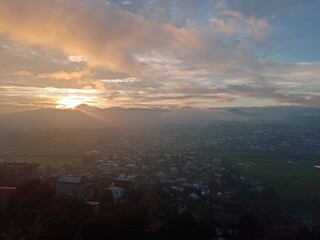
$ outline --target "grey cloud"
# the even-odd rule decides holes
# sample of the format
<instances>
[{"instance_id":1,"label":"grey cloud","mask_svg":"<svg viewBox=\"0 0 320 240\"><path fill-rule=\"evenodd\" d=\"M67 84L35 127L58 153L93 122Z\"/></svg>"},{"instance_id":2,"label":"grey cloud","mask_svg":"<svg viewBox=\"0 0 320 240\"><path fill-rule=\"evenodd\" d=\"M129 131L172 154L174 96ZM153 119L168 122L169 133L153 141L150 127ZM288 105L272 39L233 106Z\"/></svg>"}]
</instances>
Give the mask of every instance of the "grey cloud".
<instances>
[{"instance_id":1,"label":"grey cloud","mask_svg":"<svg viewBox=\"0 0 320 240\"><path fill-rule=\"evenodd\" d=\"M235 10L240 11L246 15L252 16L261 17L267 16L268 17L291 14L310 4L313 0L309 1L291 0L267 0L269 1L261 0L224 0L230 8Z\"/></svg>"}]
</instances>

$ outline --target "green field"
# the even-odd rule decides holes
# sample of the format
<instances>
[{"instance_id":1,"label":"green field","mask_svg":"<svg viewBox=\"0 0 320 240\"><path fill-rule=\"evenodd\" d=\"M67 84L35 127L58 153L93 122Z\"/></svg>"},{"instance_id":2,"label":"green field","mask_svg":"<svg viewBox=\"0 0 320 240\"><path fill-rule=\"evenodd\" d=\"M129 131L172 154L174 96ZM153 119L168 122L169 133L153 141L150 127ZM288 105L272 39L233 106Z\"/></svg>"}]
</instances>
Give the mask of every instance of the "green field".
<instances>
[{"instance_id":1,"label":"green field","mask_svg":"<svg viewBox=\"0 0 320 240\"><path fill-rule=\"evenodd\" d=\"M128 155L132 154L132 150L125 148L118 147L114 146L100 145L95 146L87 146L83 147L71 146L55 146L44 148L45 147L38 148L36 147L19 149L15 149L11 151L4 151L0 152L0 158L7 161L26 162L36 162L42 165L49 164L53 166L58 165L64 162L81 161L87 151L94 150L98 151L104 155L113 154Z\"/></svg>"},{"instance_id":2,"label":"green field","mask_svg":"<svg viewBox=\"0 0 320 240\"><path fill-rule=\"evenodd\" d=\"M263 184L276 188L280 200L283 204L284 208L298 215L313 219L320 215L320 169L314 167L314 165L319 165L319 160L313 156L303 158L299 157L280 157L251 152L249 153L228 153L224 156L232 160L232 166L239 175L249 178L253 178L258 180Z\"/></svg>"}]
</instances>

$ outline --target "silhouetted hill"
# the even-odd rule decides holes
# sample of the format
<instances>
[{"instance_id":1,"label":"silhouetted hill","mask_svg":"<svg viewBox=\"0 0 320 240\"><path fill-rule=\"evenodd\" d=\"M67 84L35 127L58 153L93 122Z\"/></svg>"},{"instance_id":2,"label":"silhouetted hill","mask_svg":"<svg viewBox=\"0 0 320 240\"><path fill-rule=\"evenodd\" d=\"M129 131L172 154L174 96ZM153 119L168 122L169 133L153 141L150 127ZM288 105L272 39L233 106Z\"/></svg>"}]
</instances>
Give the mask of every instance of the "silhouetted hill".
<instances>
[{"instance_id":1,"label":"silhouetted hill","mask_svg":"<svg viewBox=\"0 0 320 240\"><path fill-rule=\"evenodd\" d=\"M204 110L192 108L186 108L173 110L149 109L126 109L118 108L102 109L85 105L81 105L74 109L41 109L0 115L0 128L14 129L47 128L89 128L112 127L127 127L139 125L184 124L209 124L215 121L271 121L284 122L282 121L297 123L302 122L306 119L310 122L314 122L318 120L320 115L320 108L286 107L245 108L233 109L225 109L221 108Z\"/></svg>"},{"instance_id":2,"label":"silhouetted hill","mask_svg":"<svg viewBox=\"0 0 320 240\"><path fill-rule=\"evenodd\" d=\"M253 114L248 113L239 109L228 109L228 111L237 115L246 116L253 116Z\"/></svg>"}]
</instances>

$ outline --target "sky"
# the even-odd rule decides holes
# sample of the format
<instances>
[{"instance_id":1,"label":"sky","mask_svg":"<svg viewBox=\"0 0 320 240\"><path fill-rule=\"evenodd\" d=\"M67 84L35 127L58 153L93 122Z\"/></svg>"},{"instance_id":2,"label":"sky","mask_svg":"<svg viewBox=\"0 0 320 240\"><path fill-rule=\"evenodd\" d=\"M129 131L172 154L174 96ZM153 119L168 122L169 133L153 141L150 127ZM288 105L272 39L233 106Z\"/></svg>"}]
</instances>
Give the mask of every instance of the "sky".
<instances>
[{"instance_id":1,"label":"sky","mask_svg":"<svg viewBox=\"0 0 320 240\"><path fill-rule=\"evenodd\" d=\"M238 107L295 105L311 107L320 107L320 13L320 0L190 0L0 0L0 113L4 113L41 108L62 108L73 107L81 103L102 108L118 107L125 108L146 108L175 109L187 107L206 109L221 107Z\"/></svg>"}]
</instances>

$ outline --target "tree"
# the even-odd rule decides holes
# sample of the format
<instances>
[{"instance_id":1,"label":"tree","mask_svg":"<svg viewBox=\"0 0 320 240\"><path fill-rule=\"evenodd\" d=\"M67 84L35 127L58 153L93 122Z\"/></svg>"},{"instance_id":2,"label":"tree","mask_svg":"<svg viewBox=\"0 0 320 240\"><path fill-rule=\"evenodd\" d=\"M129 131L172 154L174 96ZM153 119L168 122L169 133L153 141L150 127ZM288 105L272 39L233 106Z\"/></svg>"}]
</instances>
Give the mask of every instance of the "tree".
<instances>
[{"instance_id":1,"label":"tree","mask_svg":"<svg viewBox=\"0 0 320 240\"><path fill-rule=\"evenodd\" d=\"M266 233L266 227L264 223L262 222L260 217L254 213L245 213L241 216L240 223L240 239L246 240L255 239L259 237L265 237Z\"/></svg>"},{"instance_id":2,"label":"tree","mask_svg":"<svg viewBox=\"0 0 320 240\"><path fill-rule=\"evenodd\" d=\"M15 211L20 210L24 211L31 210L46 210L51 203L53 202L54 198L54 191L48 183L42 183L38 178L37 180L31 180L17 187L15 194L13 196L9 202L9 210Z\"/></svg>"},{"instance_id":3,"label":"tree","mask_svg":"<svg viewBox=\"0 0 320 240\"><path fill-rule=\"evenodd\" d=\"M9 226L6 232L2 234L3 239L6 240L24 240L27 239L23 236L21 228L16 227L13 221L11 221Z\"/></svg>"},{"instance_id":4,"label":"tree","mask_svg":"<svg viewBox=\"0 0 320 240\"><path fill-rule=\"evenodd\" d=\"M33 224L29 227L29 231L28 240L39 240L43 239L43 235L45 230L42 225L41 221L41 217L39 215L35 220Z\"/></svg>"}]
</instances>

